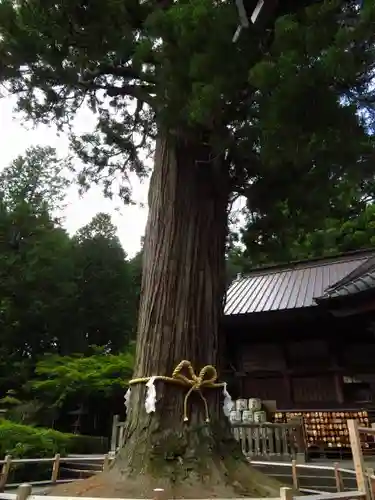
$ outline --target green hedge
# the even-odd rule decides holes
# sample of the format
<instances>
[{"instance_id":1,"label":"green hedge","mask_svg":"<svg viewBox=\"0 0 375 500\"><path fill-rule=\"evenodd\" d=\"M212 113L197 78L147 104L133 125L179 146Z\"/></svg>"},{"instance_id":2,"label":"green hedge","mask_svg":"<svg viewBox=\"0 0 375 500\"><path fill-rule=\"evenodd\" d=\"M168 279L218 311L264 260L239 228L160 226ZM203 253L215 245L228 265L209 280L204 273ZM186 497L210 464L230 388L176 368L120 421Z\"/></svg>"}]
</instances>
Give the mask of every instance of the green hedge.
<instances>
[{"instance_id":1,"label":"green hedge","mask_svg":"<svg viewBox=\"0 0 375 500\"><path fill-rule=\"evenodd\" d=\"M51 429L18 424L5 420L0 420L0 457L2 458L8 454L20 458L52 457L57 453L63 456L70 453L85 454L106 453L108 450L108 439L103 437L77 435L64 433Z\"/></svg>"},{"instance_id":2,"label":"green hedge","mask_svg":"<svg viewBox=\"0 0 375 500\"><path fill-rule=\"evenodd\" d=\"M70 453L83 454L87 454L104 453L108 452L108 439L103 437L85 436L63 433L55 430L18 424L5 420L0 420L0 459L9 454L14 458L31 458L52 457L57 453L63 456ZM9 477L8 483L16 483L28 480L44 480L50 477L52 464L22 464L12 467L12 471Z\"/></svg>"},{"instance_id":3,"label":"green hedge","mask_svg":"<svg viewBox=\"0 0 375 500\"><path fill-rule=\"evenodd\" d=\"M58 453L65 456L69 451L69 444L71 436L52 429L38 428L26 425L18 424L4 420L0 422L0 456L3 457L8 454L19 458L23 457L28 458L51 457Z\"/></svg>"}]
</instances>

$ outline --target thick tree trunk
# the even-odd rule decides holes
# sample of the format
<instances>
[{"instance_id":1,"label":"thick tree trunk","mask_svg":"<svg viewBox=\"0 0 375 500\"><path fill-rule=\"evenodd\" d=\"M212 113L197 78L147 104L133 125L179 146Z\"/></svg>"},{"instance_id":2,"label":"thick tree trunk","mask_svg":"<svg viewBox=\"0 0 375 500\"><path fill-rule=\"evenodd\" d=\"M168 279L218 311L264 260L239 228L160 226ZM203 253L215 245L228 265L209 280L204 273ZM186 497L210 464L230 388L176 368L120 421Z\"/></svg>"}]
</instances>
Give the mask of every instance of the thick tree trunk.
<instances>
[{"instance_id":1,"label":"thick tree trunk","mask_svg":"<svg viewBox=\"0 0 375 500\"><path fill-rule=\"evenodd\" d=\"M220 353L223 349L219 333L219 327L225 288L225 241L227 229L228 175L219 158L209 160L206 148L168 136L159 138L156 146L155 165L150 187L149 212L144 251L143 277L138 331L135 378L159 375L170 376L179 361L190 360L196 372L209 363L220 369ZM183 403L186 389L163 381L155 381L157 400L155 413L147 414L145 410L145 384L132 386L125 444L105 481L99 476L88 483L87 496L111 496L141 498L150 497L153 488L161 487L166 489L169 498L195 498L253 496L278 496L277 484L249 467L231 436L229 426L222 410L222 389L205 389L204 394L208 401L211 423L206 424L203 400L194 391L188 401L188 423L183 420Z\"/></svg>"}]
</instances>

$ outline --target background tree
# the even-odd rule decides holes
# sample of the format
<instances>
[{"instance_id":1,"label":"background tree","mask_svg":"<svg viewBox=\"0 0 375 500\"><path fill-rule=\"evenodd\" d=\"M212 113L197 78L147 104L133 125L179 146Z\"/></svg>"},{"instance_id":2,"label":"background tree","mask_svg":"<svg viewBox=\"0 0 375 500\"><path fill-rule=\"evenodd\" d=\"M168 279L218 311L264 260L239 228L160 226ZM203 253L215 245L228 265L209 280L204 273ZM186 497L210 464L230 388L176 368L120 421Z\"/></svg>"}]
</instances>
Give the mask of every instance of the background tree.
<instances>
[{"instance_id":1,"label":"background tree","mask_svg":"<svg viewBox=\"0 0 375 500\"><path fill-rule=\"evenodd\" d=\"M6 350L8 355L18 359L27 358L35 359L39 355L57 348L59 338L68 327L65 308L70 302L76 291L73 279L72 245L65 231L55 225L46 211L35 216L33 207L25 203L18 204L14 210L7 212L6 228L3 233L5 237L0 246L0 296L3 304L1 320L4 326L0 331L2 348ZM18 243L14 245L13 236L15 226L19 236Z\"/></svg>"},{"instance_id":2,"label":"background tree","mask_svg":"<svg viewBox=\"0 0 375 500\"><path fill-rule=\"evenodd\" d=\"M342 21L343 9L353 11L352 2L327 2L278 21L274 31L249 29L235 46L231 41L238 17L232 3L195 0L186 4L171 2L165 4L109 2L71 2L62 6L34 1L20 4L5 0L0 3L0 52L4 61L2 74L12 92L20 93L19 105L32 119L56 120L61 127L73 117L82 102L87 102L99 117L95 133L72 139L76 150L87 164L81 174L81 182L102 181L107 191L117 168L126 175L124 165L142 176L147 171L137 151L156 137L155 158L149 198L150 211L146 232L135 375L169 374L181 359L190 359L199 367L209 363L219 365L222 342L218 332L225 281L225 247L227 232L227 209L230 193L246 194L255 212L264 213L265 193L273 192L274 207L287 200L292 218L307 210L314 215L335 180L345 177L355 168L364 170L373 147L365 125L359 118L358 107L372 100L373 31L374 6L369 4L350 28ZM91 483L94 494L108 496L109 487L136 497L155 486L155 476L171 490L171 495L231 497L240 494L273 495L275 484L249 469L242 456L234 455L228 429L212 434L207 426L202 427L204 415L198 404L192 406L190 426L181 421L182 403L181 391L160 385L158 410L152 418L144 414L142 387L133 390L126 445L110 474ZM313 193L316 182L322 195L318 203L314 196L296 197L297 190ZM210 407L218 402L219 394L211 391ZM129 199L128 184L124 183L120 194ZM301 3L287 3L292 12ZM179 490L183 476L183 492Z\"/></svg>"},{"instance_id":3,"label":"background tree","mask_svg":"<svg viewBox=\"0 0 375 500\"><path fill-rule=\"evenodd\" d=\"M116 235L116 230L107 214L99 214L73 238L69 237L48 210L59 210L64 200L65 181L61 166L65 160L56 162L54 152L37 147L5 169L1 178L3 196L0 202L0 335L0 405L9 409L10 418L18 422L61 426L68 429L67 412L77 409L81 404L81 393L76 391L64 407L56 407L47 393L43 396L26 390L27 382L33 379L35 369L46 354L54 355L55 360L62 359L57 355L66 354L66 365L73 369L70 356L97 356L86 362L92 366L101 359L93 344L102 345L104 364L110 362L109 353L121 349L127 352L135 329L137 297L133 291L133 271ZM101 410L98 399L92 398L90 413L92 421L87 420L82 430L106 433L111 415ZM27 188L30 178L34 183L33 187L38 196L32 196ZM106 371L108 379L116 372L113 368L111 375ZM123 398L120 398L119 408L123 408ZM34 176L33 163L38 174ZM91 394L98 389L93 386ZM25 171L20 167L26 163ZM20 189L23 182L25 189Z\"/></svg>"},{"instance_id":4,"label":"background tree","mask_svg":"<svg viewBox=\"0 0 375 500\"><path fill-rule=\"evenodd\" d=\"M79 230L74 239L74 251L75 281L77 288L77 297L74 316L76 336L75 340L76 352L85 353L90 352L91 345L106 346L112 352L116 352L128 345L130 340L135 337L135 328L137 303L132 276L131 264L127 261L125 253L116 235L117 231L108 214L100 213L93 218L91 222ZM68 338L61 354L73 352Z\"/></svg>"},{"instance_id":5,"label":"background tree","mask_svg":"<svg viewBox=\"0 0 375 500\"><path fill-rule=\"evenodd\" d=\"M110 215L105 213L101 213L96 214L90 222L77 231L75 237L78 242L84 241L88 239L102 238L115 243L120 244L117 235L117 228L113 224Z\"/></svg>"},{"instance_id":6,"label":"background tree","mask_svg":"<svg viewBox=\"0 0 375 500\"><path fill-rule=\"evenodd\" d=\"M55 149L50 147L35 146L27 149L24 154L19 156L8 166L4 168L0 174L0 193L8 209L14 209L20 204L25 203L34 208L35 211L46 210L53 212L62 208L65 196L65 190L69 184L69 173L71 170L70 160L67 158L59 159Z\"/></svg>"},{"instance_id":7,"label":"background tree","mask_svg":"<svg viewBox=\"0 0 375 500\"><path fill-rule=\"evenodd\" d=\"M95 433L98 427L103 429L103 425L99 425L98 419L104 421L104 429L109 431L112 414L123 412L124 402L124 393L133 370L134 360L132 348L128 346L127 352L116 355L106 353L103 349L94 349L91 356L83 357L78 355L66 356L49 355L39 361L36 366L34 378L24 387L31 397L43 403L43 408L54 409L59 418L55 418L55 425L59 426L60 430L72 430L68 426L69 421L67 417L69 412L78 408L84 417L80 427L87 433ZM102 407L111 408L111 412L98 411Z\"/></svg>"},{"instance_id":8,"label":"background tree","mask_svg":"<svg viewBox=\"0 0 375 500\"><path fill-rule=\"evenodd\" d=\"M229 267L240 272L247 272L254 266L327 256L350 251L373 247L375 243L375 233L373 225L374 213L374 204L366 195L361 196L362 201L347 200L347 204L338 210L334 203L341 198L342 193L338 192L336 197L332 199L331 205L322 210L320 216L309 218L307 214L304 218L304 223L296 226L295 219L282 216L275 220L271 215L267 215L261 220L251 220L242 231L242 247L234 247L231 251L229 258ZM283 224L278 228L279 219L283 219Z\"/></svg>"}]
</instances>

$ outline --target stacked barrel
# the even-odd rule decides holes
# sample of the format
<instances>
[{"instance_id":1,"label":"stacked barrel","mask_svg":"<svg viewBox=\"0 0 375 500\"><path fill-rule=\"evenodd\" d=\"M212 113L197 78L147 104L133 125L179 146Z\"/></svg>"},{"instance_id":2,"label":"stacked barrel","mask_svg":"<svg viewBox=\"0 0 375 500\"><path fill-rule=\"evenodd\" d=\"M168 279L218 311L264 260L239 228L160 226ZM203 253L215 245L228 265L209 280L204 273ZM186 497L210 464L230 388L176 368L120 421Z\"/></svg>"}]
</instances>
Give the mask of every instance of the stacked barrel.
<instances>
[{"instance_id":1,"label":"stacked barrel","mask_svg":"<svg viewBox=\"0 0 375 500\"><path fill-rule=\"evenodd\" d=\"M248 399L238 399L233 402L233 407L229 415L230 422L234 424L246 423L250 423L261 424L267 422L267 416L266 412L262 408L262 401L257 398L252 398Z\"/></svg>"}]
</instances>

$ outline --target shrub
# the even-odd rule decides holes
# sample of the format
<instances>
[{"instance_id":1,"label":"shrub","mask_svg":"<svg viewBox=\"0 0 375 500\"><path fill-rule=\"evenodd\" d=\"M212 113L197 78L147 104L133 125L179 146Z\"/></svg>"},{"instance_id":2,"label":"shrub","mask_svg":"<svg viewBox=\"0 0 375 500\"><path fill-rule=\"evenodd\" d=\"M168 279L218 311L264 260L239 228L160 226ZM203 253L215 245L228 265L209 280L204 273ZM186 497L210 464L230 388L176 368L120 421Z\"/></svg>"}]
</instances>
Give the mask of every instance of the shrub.
<instances>
[{"instance_id":1,"label":"shrub","mask_svg":"<svg viewBox=\"0 0 375 500\"><path fill-rule=\"evenodd\" d=\"M0 423L0 456L3 457L8 454L18 458L28 458L51 457L58 453L65 456L69 451L69 444L72 435L62 433L52 429L39 428L31 426L14 423L3 419Z\"/></svg>"},{"instance_id":2,"label":"shrub","mask_svg":"<svg viewBox=\"0 0 375 500\"><path fill-rule=\"evenodd\" d=\"M63 456L69 453L83 454L106 453L108 450L108 439L101 437L75 435L61 432L51 429L30 426L16 423L6 420L0 420L0 459L9 454L14 458L39 458L46 457L51 458L57 453ZM45 480L49 478L51 473L52 464L37 464L20 464L12 467L12 471L7 483L11 483L34 480Z\"/></svg>"}]
</instances>

